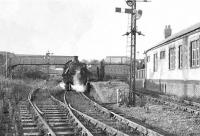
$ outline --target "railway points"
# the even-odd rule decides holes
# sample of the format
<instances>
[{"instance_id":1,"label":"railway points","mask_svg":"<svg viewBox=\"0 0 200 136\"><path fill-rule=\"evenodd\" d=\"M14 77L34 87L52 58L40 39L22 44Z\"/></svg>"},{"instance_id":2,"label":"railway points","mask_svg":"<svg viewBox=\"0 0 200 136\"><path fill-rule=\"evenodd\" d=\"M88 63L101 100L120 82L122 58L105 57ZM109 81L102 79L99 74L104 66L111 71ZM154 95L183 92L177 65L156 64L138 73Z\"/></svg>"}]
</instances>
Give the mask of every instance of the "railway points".
<instances>
[{"instance_id":1,"label":"railway points","mask_svg":"<svg viewBox=\"0 0 200 136\"><path fill-rule=\"evenodd\" d=\"M169 133L177 135L188 135L192 133L192 134L197 135L199 134L198 127L199 129L199 116L200 115L189 112L189 110L181 110L172 106L159 102L157 103L147 99L147 98L152 99L156 99L161 101L161 100L175 104L178 106L182 106L185 109L188 107L192 108L194 110L198 110L197 106L193 106L188 102L190 105L180 102L175 102L169 99L174 99L174 96L166 95L160 93L147 91L143 90L138 90L136 95L137 101L138 106L134 107L128 107L122 103L122 104L123 105L119 106L115 103L113 103L113 99L110 99L110 101L102 105L118 114L122 114L122 116L126 117L131 120L131 119L135 119L140 121L148 125L152 126L152 128L157 129L162 131L163 130ZM105 86L101 81L101 84L97 83L94 84L98 85L100 86L95 89L101 89L97 92L99 93L102 89L103 90L107 89L107 93L106 95L104 90L102 93L108 100L109 96L116 96L116 86L114 86L115 82L113 81L114 83L107 84L107 82L104 82ZM94 96L98 103L102 104L102 102L97 99L95 95L91 95ZM143 107L142 105L140 108L141 97L142 96ZM185 129L186 127L190 128L190 130ZM110 85L110 87L107 86ZM112 90L114 89L115 91ZM123 95L122 98L124 97ZM166 97L165 99L163 98Z\"/></svg>"},{"instance_id":2,"label":"railway points","mask_svg":"<svg viewBox=\"0 0 200 136\"><path fill-rule=\"evenodd\" d=\"M131 121L115 113L108 110L109 109L104 108L91 100L82 94L77 94L73 92L69 92L66 96L67 98L65 99L69 100L69 103L71 103L73 108L77 110L79 110L79 112L82 112L88 116L90 116L98 120L104 121L107 123L109 122L109 125L113 126L117 129L122 131L122 132L124 131L129 133L132 132L132 135L140 135L142 134L151 136L160 135L166 135L166 133L158 132L157 132L139 124ZM82 104L80 106L80 101L75 101L80 99ZM121 123L119 125L115 124L115 122ZM110 119L113 121L108 121L106 121ZM102 117L103 115L103 119ZM122 129L123 128L125 129Z\"/></svg>"},{"instance_id":3,"label":"railway points","mask_svg":"<svg viewBox=\"0 0 200 136\"><path fill-rule=\"evenodd\" d=\"M121 135L125 136L132 135L137 135L158 136L162 136L167 135L155 131L142 125L132 121L125 118L121 115L108 110L108 109L104 108L93 101L83 94L79 93L71 92L66 92L64 100L65 100L65 104L52 96L50 96L49 92L45 89L39 89L34 92L34 90L29 96L29 98L32 103L32 105L35 109L36 114L38 114L42 121L40 121L45 127L44 132L48 133L52 133L56 135L73 134L79 132L81 130L89 131L90 129L92 135ZM72 125L74 120L73 121L69 121L70 112L75 115L76 120L79 120L80 125L75 129L77 127ZM35 134L39 133L36 126L39 124L35 124L35 128L32 130L36 130ZM77 103L72 103L73 100L78 100ZM24 106L22 110L22 116L24 111ZM78 103L79 107L76 107ZM91 107L85 107L89 105ZM80 129L80 126L84 128ZM69 111L69 107L70 109L72 111ZM79 104L82 103L82 105ZM27 120L30 121L32 120ZM84 133L86 132L81 132Z\"/></svg>"}]
</instances>

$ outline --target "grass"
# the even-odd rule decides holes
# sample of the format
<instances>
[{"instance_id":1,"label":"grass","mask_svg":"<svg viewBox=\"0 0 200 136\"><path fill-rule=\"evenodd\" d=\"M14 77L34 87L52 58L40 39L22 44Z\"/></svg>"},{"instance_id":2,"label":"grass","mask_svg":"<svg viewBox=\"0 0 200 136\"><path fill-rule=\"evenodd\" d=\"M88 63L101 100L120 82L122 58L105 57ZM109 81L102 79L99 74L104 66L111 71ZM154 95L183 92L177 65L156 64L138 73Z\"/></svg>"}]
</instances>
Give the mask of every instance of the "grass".
<instances>
[{"instance_id":1,"label":"grass","mask_svg":"<svg viewBox=\"0 0 200 136\"><path fill-rule=\"evenodd\" d=\"M55 98L61 101L64 101L64 96L65 90L64 90L56 84L55 83L51 83L51 85L48 85L47 89L49 90L50 94L54 96Z\"/></svg>"},{"instance_id":2,"label":"grass","mask_svg":"<svg viewBox=\"0 0 200 136\"><path fill-rule=\"evenodd\" d=\"M29 80L24 81L22 80L16 80L18 79L13 80L3 77L0 76L0 123L0 135L5 135L10 133L14 133L18 135L22 135L22 133L19 118L19 102L22 101L26 100L31 89L32 90L33 88L37 88L39 81Z\"/></svg>"}]
</instances>

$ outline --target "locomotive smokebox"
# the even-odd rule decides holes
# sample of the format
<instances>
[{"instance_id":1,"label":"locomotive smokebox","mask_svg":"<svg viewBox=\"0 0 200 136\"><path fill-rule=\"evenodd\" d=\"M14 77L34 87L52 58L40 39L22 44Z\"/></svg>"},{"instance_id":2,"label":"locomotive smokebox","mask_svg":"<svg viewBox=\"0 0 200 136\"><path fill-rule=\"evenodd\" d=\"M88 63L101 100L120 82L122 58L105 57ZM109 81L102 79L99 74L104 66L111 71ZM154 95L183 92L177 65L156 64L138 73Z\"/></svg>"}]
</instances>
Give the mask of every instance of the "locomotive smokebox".
<instances>
[{"instance_id":1,"label":"locomotive smokebox","mask_svg":"<svg viewBox=\"0 0 200 136\"><path fill-rule=\"evenodd\" d=\"M88 77L89 71L87 69L86 64L79 62L78 57L79 56L74 56L73 60L68 61L65 65L63 71L62 78L63 76L63 82L64 80L66 90L74 90L79 92L83 92L88 89L87 88L86 85L87 87Z\"/></svg>"}]
</instances>

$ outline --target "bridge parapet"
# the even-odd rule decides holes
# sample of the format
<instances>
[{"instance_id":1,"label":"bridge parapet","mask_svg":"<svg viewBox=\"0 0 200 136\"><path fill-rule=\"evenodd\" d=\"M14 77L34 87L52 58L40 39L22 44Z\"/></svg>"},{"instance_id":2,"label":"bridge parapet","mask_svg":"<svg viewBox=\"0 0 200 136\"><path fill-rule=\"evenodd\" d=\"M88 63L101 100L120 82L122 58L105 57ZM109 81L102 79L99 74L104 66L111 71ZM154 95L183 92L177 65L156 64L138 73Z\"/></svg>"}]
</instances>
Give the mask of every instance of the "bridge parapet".
<instances>
[{"instance_id":1,"label":"bridge parapet","mask_svg":"<svg viewBox=\"0 0 200 136\"><path fill-rule=\"evenodd\" d=\"M49 58L45 58L45 56L43 55L15 55L9 56L8 54L7 59L8 62L7 63L8 67L14 67L20 65L64 65L65 63L73 58L73 56L52 56ZM2 59L2 64L1 65L5 64L3 62L5 59L5 56L3 56L4 59Z\"/></svg>"}]
</instances>

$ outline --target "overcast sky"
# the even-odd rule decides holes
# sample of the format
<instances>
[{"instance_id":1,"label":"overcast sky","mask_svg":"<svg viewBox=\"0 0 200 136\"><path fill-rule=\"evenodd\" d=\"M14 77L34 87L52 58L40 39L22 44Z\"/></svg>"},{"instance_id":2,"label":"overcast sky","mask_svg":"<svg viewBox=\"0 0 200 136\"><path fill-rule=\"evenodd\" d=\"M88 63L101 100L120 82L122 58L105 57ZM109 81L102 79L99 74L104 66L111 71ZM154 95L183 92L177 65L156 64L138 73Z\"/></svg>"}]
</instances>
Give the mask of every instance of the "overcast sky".
<instances>
[{"instance_id":1,"label":"overcast sky","mask_svg":"<svg viewBox=\"0 0 200 136\"><path fill-rule=\"evenodd\" d=\"M20 54L45 54L48 50L56 55L79 55L83 59L102 59L106 56L126 56L126 37L120 36L127 32L128 19L128 15L123 13L115 13L115 7L127 8L124 0L0 0L0 43L1 51L8 51ZM192 25L200 22L200 7L199 9L200 1L198 0L152 0L152 2L145 3L139 2L137 4L137 9L143 10L143 14L140 20L137 21L138 30L142 31L146 37L140 36L137 37L137 50L140 56L146 50L164 39L164 26L170 24L172 28L172 33L175 33Z\"/></svg>"}]
</instances>

